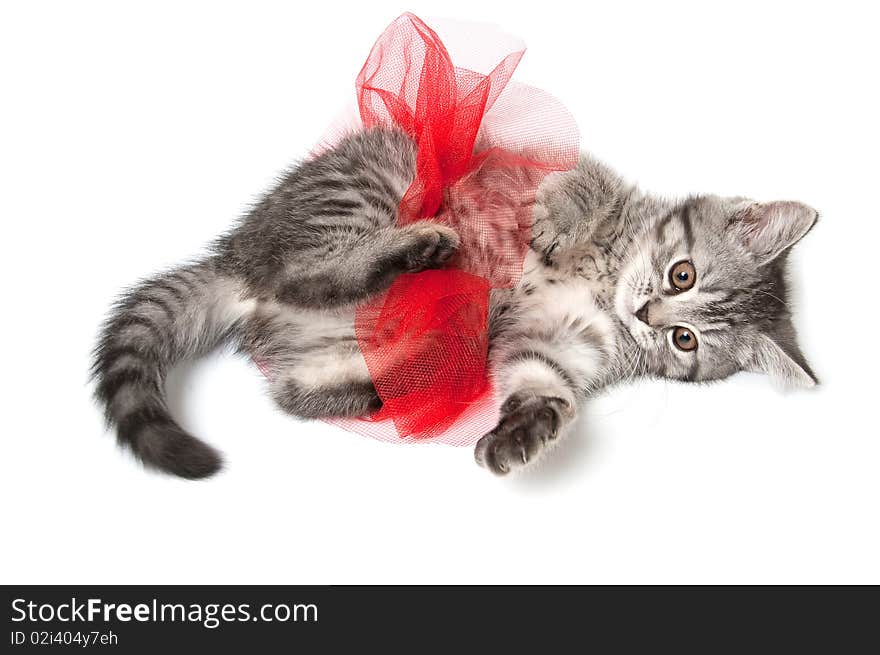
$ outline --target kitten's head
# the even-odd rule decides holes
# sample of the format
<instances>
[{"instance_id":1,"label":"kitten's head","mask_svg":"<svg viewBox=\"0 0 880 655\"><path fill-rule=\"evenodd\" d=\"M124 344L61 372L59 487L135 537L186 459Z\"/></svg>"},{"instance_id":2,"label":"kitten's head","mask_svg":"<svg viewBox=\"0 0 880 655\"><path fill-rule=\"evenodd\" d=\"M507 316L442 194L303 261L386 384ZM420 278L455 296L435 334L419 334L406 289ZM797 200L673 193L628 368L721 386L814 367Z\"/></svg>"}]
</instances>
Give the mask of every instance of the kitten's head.
<instances>
[{"instance_id":1,"label":"kitten's head","mask_svg":"<svg viewBox=\"0 0 880 655\"><path fill-rule=\"evenodd\" d=\"M794 202L755 203L744 199L707 196L689 199L664 215L634 242L616 289L615 310L626 330L632 335L650 374L682 380L697 381L720 379L739 371L764 372L788 386L814 386L817 380L797 345L788 302L785 269L788 250L810 230L818 216L809 206Z\"/></svg>"}]
</instances>

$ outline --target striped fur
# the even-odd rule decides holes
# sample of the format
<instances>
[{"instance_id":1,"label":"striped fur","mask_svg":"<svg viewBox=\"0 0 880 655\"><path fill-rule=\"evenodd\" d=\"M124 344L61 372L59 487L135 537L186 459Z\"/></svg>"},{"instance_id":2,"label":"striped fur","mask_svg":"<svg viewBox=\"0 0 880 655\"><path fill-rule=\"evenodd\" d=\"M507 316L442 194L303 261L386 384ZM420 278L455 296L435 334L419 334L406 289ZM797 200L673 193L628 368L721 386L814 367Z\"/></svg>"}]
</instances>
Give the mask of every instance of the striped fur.
<instances>
[{"instance_id":1,"label":"striped fur","mask_svg":"<svg viewBox=\"0 0 880 655\"><path fill-rule=\"evenodd\" d=\"M128 447L146 464L188 478L203 477L219 470L220 458L212 448L190 435L177 424L170 414L164 396L164 381L169 370L181 361L199 356L226 341L240 329L244 319L252 309L255 300L248 299L242 281L222 275L211 260L181 267L135 286L118 301L104 327L94 355L93 375L96 380L95 395L104 407L107 420L115 426L119 442Z\"/></svg>"}]
</instances>

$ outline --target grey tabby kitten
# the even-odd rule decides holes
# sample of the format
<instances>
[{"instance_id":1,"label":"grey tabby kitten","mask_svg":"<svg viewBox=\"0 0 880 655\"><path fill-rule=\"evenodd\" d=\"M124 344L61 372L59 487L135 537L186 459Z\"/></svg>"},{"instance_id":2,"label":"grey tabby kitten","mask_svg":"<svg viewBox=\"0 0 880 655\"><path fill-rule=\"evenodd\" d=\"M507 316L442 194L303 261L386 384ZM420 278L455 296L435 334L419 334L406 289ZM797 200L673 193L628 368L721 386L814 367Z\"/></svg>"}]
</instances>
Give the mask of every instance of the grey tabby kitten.
<instances>
[{"instance_id":1,"label":"grey tabby kitten","mask_svg":"<svg viewBox=\"0 0 880 655\"><path fill-rule=\"evenodd\" d=\"M553 174L543 182L534 209L533 239L521 282L516 289L493 292L490 313L490 365L504 402L498 426L476 444L476 462L500 475L526 465L566 431L582 402L610 384L642 375L698 382L725 378L738 371L762 371L790 385L812 386L817 380L797 346L786 297L785 265L789 249L809 231L818 217L814 210L797 202L756 203L743 198L704 196L671 202L640 191L586 155L574 171ZM207 256L142 282L123 295L102 328L93 363L96 394L120 440L145 464L187 478L202 478L217 472L222 462L216 451L181 428L169 413L162 386L170 368L227 342L263 364L269 371L271 395L287 413L306 418L365 415L381 406L353 334L353 315L356 304L387 288L398 274L443 266L460 243L454 230L428 220L397 228L397 206L414 176L415 148L409 137L394 131L370 130L351 135L334 148L292 170L227 234L217 239Z\"/></svg>"}]
</instances>

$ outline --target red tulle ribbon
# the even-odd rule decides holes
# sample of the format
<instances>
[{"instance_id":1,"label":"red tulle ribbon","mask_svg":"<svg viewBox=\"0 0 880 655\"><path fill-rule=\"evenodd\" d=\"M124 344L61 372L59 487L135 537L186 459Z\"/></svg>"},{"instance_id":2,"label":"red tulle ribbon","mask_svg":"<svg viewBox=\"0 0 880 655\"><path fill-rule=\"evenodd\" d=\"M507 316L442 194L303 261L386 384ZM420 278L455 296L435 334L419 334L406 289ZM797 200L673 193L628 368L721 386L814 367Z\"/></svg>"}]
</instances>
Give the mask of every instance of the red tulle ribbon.
<instances>
[{"instance_id":1,"label":"red tulle ribbon","mask_svg":"<svg viewBox=\"0 0 880 655\"><path fill-rule=\"evenodd\" d=\"M399 225L427 218L454 228L461 238L460 250L447 268L400 276L383 295L357 309L355 324L358 343L384 407L369 420L392 419L399 438L424 439L439 437L469 408L491 389L487 372L489 295L492 288L512 287L518 282L530 238L533 205L538 185L547 173L576 166L578 149L577 131L568 113L547 94L527 86L503 93L524 51L509 53L487 75L454 66L438 35L413 14L404 14L391 24L376 43L357 79L357 97L363 127L397 127L411 136L417 145L416 176L399 205Z\"/></svg>"}]
</instances>

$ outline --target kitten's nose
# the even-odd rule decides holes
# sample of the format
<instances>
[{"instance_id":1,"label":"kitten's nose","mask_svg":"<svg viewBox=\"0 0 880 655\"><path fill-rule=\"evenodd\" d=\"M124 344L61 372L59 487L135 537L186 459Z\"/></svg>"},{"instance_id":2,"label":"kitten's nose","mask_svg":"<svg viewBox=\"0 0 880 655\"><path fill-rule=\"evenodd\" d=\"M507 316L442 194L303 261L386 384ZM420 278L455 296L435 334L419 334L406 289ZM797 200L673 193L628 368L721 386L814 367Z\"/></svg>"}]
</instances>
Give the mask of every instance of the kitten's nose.
<instances>
[{"instance_id":1,"label":"kitten's nose","mask_svg":"<svg viewBox=\"0 0 880 655\"><path fill-rule=\"evenodd\" d=\"M645 302L640 309L635 312L635 316L641 321L645 324L650 326L648 313L649 311L649 302Z\"/></svg>"}]
</instances>

